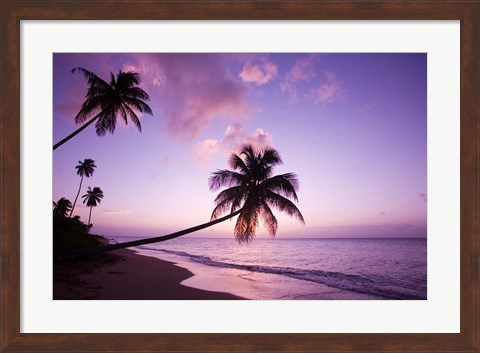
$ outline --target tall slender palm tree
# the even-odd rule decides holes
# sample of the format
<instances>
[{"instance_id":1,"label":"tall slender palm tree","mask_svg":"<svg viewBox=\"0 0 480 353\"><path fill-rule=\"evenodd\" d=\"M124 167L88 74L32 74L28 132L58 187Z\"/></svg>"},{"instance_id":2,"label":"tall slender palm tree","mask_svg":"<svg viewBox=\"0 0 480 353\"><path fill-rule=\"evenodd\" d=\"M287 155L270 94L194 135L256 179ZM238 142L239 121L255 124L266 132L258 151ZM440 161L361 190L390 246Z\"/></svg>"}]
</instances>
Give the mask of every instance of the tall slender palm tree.
<instances>
[{"instance_id":1,"label":"tall slender palm tree","mask_svg":"<svg viewBox=\"0 0 480 353\"><path fill-rule=\"evenodd\" d=\"M146 102L150 100L149 95L142 89L138 86L141 80L139 74L134 72L127 72L119 71L116 77L112 72L109 83L105 81L92 72L80 67L72 69L72 72L81 72L85 77L89 86L87 91L86 98L75 118L76 124L83 124L81 127L54 145L53 150L59 147L82 131L95 121L96 132L98 136L104 136L107 131L111 133L115 132L117 116L120 115L126 125L129 118L141 133L141 123L135 111L152 115L152 110ZM89 119L85 124L82 123Z\"/></svg>"},{"instance_id":2,"label":"tall slender palm tree","mask_svg":"<svg viewBox=\"0 0 480 353\"><path fill-rule=\"evenodd\" d=\"M92 190L91 187L88 187L87 193L82 196L83 200L83 203L88 207L90 207L89 217L88 222L88 226L90 226L90 224L92 208L97 206L101 201L102 198L104 197L103 192L99 187L94 187Z\"/></svg>"},{"instance_id":3,"label":"tall slender palm tree","mask_svg":"<svg viewBox=\"0 0 480 353\"><path fill-rule=\"evenodd\" d=\"M53 202L53 215L56 216L66 217L72 206L71 202L67 199L63 197L56 202Z\"/></svg>"},{"instance_id":4,"label":"tall slender palm tree","mask_svg":"<svg viewBox=\"0 0 480 353\"><path fill-rule=\"evenodd\" d=\"M77 173L81 178L81 179L77 194L74 201L69 217L71 217L73 213L81 188L84 176L88 178L88 177L92 176L96 167L95 162L94 160L90 159L84 159L83 163L82 161L77 162L79 163L75 168L77 169Z\"/></svg>"},{"instance_id":5,"label":"tall slender palm tree","mask_svg":"<svg viewBox=\"0 0 480 353\"><path fill-rule=\"evenodd\" d=\"M297 192L299 185L296 174L290 173L272 176L274 167L282 163L280 156L274 148L267 148L255 151L251 144L243 147L239 154L232 154L229 161L229 166L234 170L216 170L209 179L210 190L216 191L223 187L229 187L219 193L215 200L216 205L211 216L211 221L203 224L167 235L151 238L109 245L94 249L84 249L73 252L57 259L57 263L73 258L103 252L164 241L182 236L217 224L238 215L234 231L237 242L248 242L252 240L261 217L270 234L274 236L277 230L278 223L272 211L272 207L288 214L304 223L304 218L293 202L289 198L298 201ZM229 210L226 216L218 217Z\"/></svg>"}]
</instances>

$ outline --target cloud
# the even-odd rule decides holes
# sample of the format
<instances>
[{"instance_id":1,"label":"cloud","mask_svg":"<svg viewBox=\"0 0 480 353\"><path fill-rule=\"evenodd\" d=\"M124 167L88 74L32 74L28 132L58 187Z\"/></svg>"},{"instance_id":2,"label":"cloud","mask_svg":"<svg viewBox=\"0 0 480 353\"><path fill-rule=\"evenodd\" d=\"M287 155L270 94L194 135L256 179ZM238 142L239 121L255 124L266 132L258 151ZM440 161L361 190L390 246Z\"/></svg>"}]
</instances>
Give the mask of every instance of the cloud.
<instances>
[{"instance_id":1,"label":"cloud","mask_svg":"<svg viewBox=\"0 0 480 353\"><path fill-rule=\"evenodd\" d=\"M207 163L211 160L212 156L217 150L218 140L212 139L208 139L201 141L197 142L194 148L195 150L195 154L197 161L198 161L203 164Z\"/></svg>"},{"instance_id":2,"label":"cloud","mask_svg":"<svg viewBox=\"0 0 480 353\"><path fill-rule=\"evenodd\" d=\"M230 74L225 63L225 57L217 54L186 54L144 54L132 56L128 68L134 68L144 77L148 77L149 92L152 97L152 103L156 104L160 113L166 118L165 126L167 133L176 137L195 138L209 126L214 119L242 119L250 116L253 112L250 108L247 101L247 88L243 82Z\"/></svg>"},{"instance_id":3,"label":"cloud","mask_svg":"<svg viewBox=\"0 0 480 353\"><path fill-rule=\"evenodd\" d=\"M132 210L115 209L107 210L103 209L102 212L107 215L114 215L112 216L123 215L121 216L130 215L132 212Z\"/></svg>"},{"instance_id":4,"label":"cloud","mask_svg":"<svg viewBox=\"0 0 480 353\"><path fill-rule=\"evenodd\" d=\"M335 73L331 71L325 71L324 75L326 79L326 82L321 84L318 88L312 90L311 93L312 98L315 104L321 103L326 104L333 102L340 101L344 99L346 95L346 91L343 87L343 84L337 80Z\"/></svg>"},{"instance_id":5,"label":"cloud","mask_svg":"<svg viewBox=\"0 0 480 353\"><path fill-rule=\"evenodd\" d=\"M285 75L283 80L280 85L281 93L289 93L291 101L296 102L298 99L297 83L304 81L307 81L314 77L315 75L314 65L318 55L311 54L297 60L295 63Z\"/></svg>"},{"instance_id":6,"label":"cloud","mask_svg":"<svg viewBox=\"0 0 480 353\"><path fill-rule=\"evenodd\" d=\"M385 216L387 214L383 211L382 211L378 214L381 216Z\"/></svg>"},{"instance_id":7,"label":"cloud","mask_svg":"<svg viewBox=\"0 0 480 353\"><path fill-rule=\"evenodd\" d=\"M262 85L267 83L273 80L277 75L278 69L276 64L268 60L265 56L261 56L256 63L249 61L243 66L242 70L239 75L239 76L244 82L253 83L257 85Z\"/></svg>"},{"instance_id":8,"label":"cloud","mask_svg":"<svg viewBox=\"0 0 480 353\"><path fill-rule=\"evenodd\" d=\"M258 128L251 134L246 133L241 125L237 123L231 123L226 129L221 140L209 139L197 142L194 148L195 150L195 155L198 161L203 164L210 161L214 154L223 154L238 153L245 144L250 144L255 148L263 148L272 145L272 136L266 132L262 128Z\"/></svg>"}]
</instances>

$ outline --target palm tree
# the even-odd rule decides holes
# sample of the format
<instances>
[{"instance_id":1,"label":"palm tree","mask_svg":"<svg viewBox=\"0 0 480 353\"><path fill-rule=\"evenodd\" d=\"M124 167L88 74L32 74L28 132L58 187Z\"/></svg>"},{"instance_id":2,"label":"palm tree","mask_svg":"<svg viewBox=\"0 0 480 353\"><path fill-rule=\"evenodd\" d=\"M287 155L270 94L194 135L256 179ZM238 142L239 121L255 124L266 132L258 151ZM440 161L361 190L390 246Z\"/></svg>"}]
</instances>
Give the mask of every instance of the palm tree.
<instances>
[{"instance_id":1,"label":"palm tree","mask_svg":"<svg viewBox=\"0 0 480 353\"><path fill-rule=\"evenodd\" d=\"M288 214L304 223L303 216L290 198L298 202L297 192L299 184L296 174L290 173L272 176L273 168L282 163L280 156L274 148L268 148L256 151L251 145L246 145L239 155L232 154L229 161L229 165L234 170L219 170L212 175L209 181L211 191L215 191L223 187L229 187L219 193L215 200L216 206L212 212L211 221L228 211L231 213L240 210L234 229L234 235L239 243L251 241L254 236L259 225L259 219L262 219L265 226L271 235L275 236L278 226L278 222L272 211L272 207Z\"/></svg>"},{"instance_id":2,"label":"palm tree","mask_svg":"<svg viewBox=\"0 0 480 353\"><path fill-rule=\"evenodd\" d=\"M88 222L88 226L90 226L90 224L92 208L97 206L101 201L102 198L104 197L103 192L99 187L94 187L92 190L91 187L88 187L87 193L82 196L83 200L83 203L88 207L90 207L89 217Z\"/></svg>"},{"instance_id":3,"label":"palm tree","mask_svg":"<svg viewBox=\"0 0 480 353\"><path fill-rule=\"evenodd\" d=\"M56 216L66 217L67 214L70 210L72 206L71 202L67 199L63 197L56 202L53 202L53 215Z\"/></svg>"},{"instance_id":4,"label":"palm tree","mask_svg":"<svg viewBox=\"0 0 480 353\"><path fill-rule=\"evenodd\" d=\"M83 163L82 161L77 162L79 163L75 168L77 169L77 173L81 178L81 179L78 191L71 210L70 213L69 217L71 217L77 201L81 188L84 176L88 177L92 176L96 167L95 162L94 160L90 159L84 159Z\"/></svg>"},{"instance_id":5,"label":"palm tree","mask_svg":"<svg viewBox=\"0 0 480 353\"><path fill-rule=\"evenodd\" d=\"M248 242L253 239L260 217L270 234L274 236L277 230L278 223L272 211L272 207L284 212L304 223L304 218L293 202L289 198L298 201L297 192L299 186L296 174L290 173L272 176L273 168L283 162L275 149L269 148L255 151L252 146L248 145L243 147L239 154L232 154L229 161L230 167L234 170L218 170L209 178L209 186L213 192L224 186L228 188L220 192L214 201L216 205L211 216L211 221L200 225L167 235L151 238L109 245L94 249L84 249L67 254L55 261L60 262L73 258L124 248L164 241L182 236L217 224L238 215L234 231L237 242ZM228 214L220 218L219 216L228 211Z\"/></svg>"},{"instance_id":6,"label":"palm tree","mask_svg":"<svg viewBox=\"0 0 480 353\"><path fill-rule=\"evenodd\" d=\"M141 133L141 126L140 121L134 110L152 115L152 110L145 101L151 100L149 96L143 89L138 87L140 80L139 74L134 72L127 72L119 71L116 78L112 72L109 84L92 72L80 67L72 69L72 72L81 72L85 77L89 86L87 91L86 98L75 118L75 124L81 124L90 119L78 129L54 145L53 150L59 147L82 131L95 121L96 132L98 136L104 136L108 130L111 134L115 131L117 116L119 114L127 125L128 116Z\"/></svg>"}]
</instances>

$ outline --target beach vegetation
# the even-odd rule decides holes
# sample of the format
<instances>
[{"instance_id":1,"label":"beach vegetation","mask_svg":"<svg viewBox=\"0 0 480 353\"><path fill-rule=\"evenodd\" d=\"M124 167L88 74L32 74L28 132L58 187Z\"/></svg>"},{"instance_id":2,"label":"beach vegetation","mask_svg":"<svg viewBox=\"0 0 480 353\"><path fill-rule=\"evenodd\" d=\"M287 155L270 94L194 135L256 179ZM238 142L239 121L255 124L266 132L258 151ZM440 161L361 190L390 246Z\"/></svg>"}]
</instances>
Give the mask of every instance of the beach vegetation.
<instances>
[{"instance_id":1,"label":"beach vegetation","mask_svg":"<svg viewBox=\"0 0 480 353\"><path fill-rule=\"evenodd\" d=\"M71 201L63 197L56 201L58 202L53 201L53 215L56 216L61 217L65 217L72 208L72 206Z\"/></svg>"},{"instance_id":2,"label":"beach vegetation","mask_svg":"<svg viewBox=\"0 0 480 353\"><path fill-rule=\"evenodd\" d=\"M90 227L80 220L79 216L75 216L71 218L64 216L53 215L53 250L54 256L67 252L85 248L96 248L102 245L99 238L90 234Z\"/></svg>"},{"instance_id":3,"label":"beach vegetation","mask_svg":"<svg viewBox=\"0 0 480 353\"><path fill-rule=\"evenodd\" d=\"M79 188L72 207L70 213L69 217L72 217L73 212L79 195L80 193L83 180L84 176L88 178L92 176L96 167L95 162L94 160L90 159L84 159L84 162L80 161L77 163L79 163L75 168L77 169L77 173L81 178Z\"/></svg>"}]
</instances>

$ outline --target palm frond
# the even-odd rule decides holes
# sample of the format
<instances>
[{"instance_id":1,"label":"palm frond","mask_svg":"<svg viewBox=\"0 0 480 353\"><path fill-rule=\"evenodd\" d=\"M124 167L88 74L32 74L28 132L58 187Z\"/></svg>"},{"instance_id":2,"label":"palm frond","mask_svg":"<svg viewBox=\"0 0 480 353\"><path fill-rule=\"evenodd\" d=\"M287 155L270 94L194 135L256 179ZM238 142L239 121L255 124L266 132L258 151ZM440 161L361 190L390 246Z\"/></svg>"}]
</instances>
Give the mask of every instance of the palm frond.
<instances>
[{"instance_id":1,"label":"palm frond","mask_svg":"<svg viewBox=\"0 0 480 353\"><path fill-rule=\"evenodd\" d=\"M222 187L229 187L237 185L240 185L246 181L245 176L239 173L233 171L227 170L218 170L212 174L212 175L209 179L209 186L211 191L215 191Z\"/></svg>"},{"instance_id":2,"label":"palm frond","mask_svg":"<svg viewBox=\"0 0 480 353\"><path fill-rule=\"evenodd\" d=\"M218 194L214 201L216 206L213 211L211 216L211 220L216 219L226 212L230 208L231 213L235 212L239 207L245 195L243 188L239 186L236 186L231 188L224 190Z\"/></svg>"},{"instance_id":3,"label":"palm frond","mask_svg":"<svg viewBox=\"0 0 480 353\"><path fill-rule=\"evenodd\" d=\"M241 173L246 174L248 173L248 168L243 160L239 155L235 154L231 154L228 164L232 169L236 170L238 169Z\"/></svg>"},{"instance_id":4,"label":"palm frond","mask_svg":"<svg viewBox=\"0 0 480 353\"><path fill-rule=\"evenodd\" d=\"M123 90L124 95L130 97L130 98L139 99L143 101L148 101L150 100L150 96L142 89L139 87L128 87Z\"/></svg>"},{"instance_id":5,"label":"palm frond","mask_svg":"<svg viewBox=\"0 0 480 353\"><path fill-rule=\"evenodd\" d=\"M71 70L71 73L80 72L78 73L82 73L90 87L91 86L109 86L109 84L92 72L81 67L76 67Z\"/></svg>"},{"instance_id":6,"label":"palm frond","mask_svg":"<svg viewBox=\"0 0 480 353\"><path fill-rule=\"evenodd\" d=\"M252 204L246 204L242 207L242 211L239 215L236 223L234 229L234 234L237 242L242 243L249 243L255 237L256 233L256 229L258 226L258 217L259 209Z\"/></svg>"},{"instance_id":7,"label":"palm frond","mask_svg":"<svg viewBox=\"0 0 480 353\"><path fill-rule=\"evenodd\" d=\"M122 104L122 108L126 110L128 113L130 118L136 127L139 132L143 131L142 130L141 124L139 119L135 112L127 105L126 104Z\"/></svg>"},{"instance_id":8,"label":"palm frond","mask_svg":"<svg viewBox=\"0 0 480 353\"><path fill-rule=\"evenodd\" d=\"M141 81L140 76L138 73L130 71L128 72L120 71L117 75L117 86L122 89L126 89L135 86L133 85L138 85Z\"/></svg>"},{"instance_id":9,"label":"palm frond","mask_svg":"<svg viewBox=\"0 0 480 353\"><path fill-rule=\"evenodd\" d=\"M120 110L120 114L126 126L127 125L128 125L127 113L125 109L125 107L126 106L122 105Z\"/></svg>"},{"instance_id":10,"label":"palm frond","mask_svg":"<svg viewBox=\"0 0 480 353\"><path fill-rule=\"evenodd\" d=\"M305 224L304 218L296 206L293 202L282 196L270 191L266 191L265 196L265 201L282 212L286 212L290 216L296 218L304 224Z\"/></svg>"},{"instance_id":11,"label":"palm frond","mask_svg":"<svg viewBox=\"0 0 480 353\"><path fill-rule=\"evenodd\" d=\"M260 151L260 162L259 164L267 166L274 166L278 165L283 164L283 162L278 152L274 149L270 147L268 147Z\"/></svg>"},{"instance_id":12,"label":"palm frond","mask_svg":"<svg viewBox=\"0 0 480 353\"><path fill-rule=\"evenodd\" d=\"M105 136L107 131L112 131L112 120L114 121L116 119L112 119L112 113L111 110L105 110L101 112L99 119L95 122L96 134L99 136ZM115 126L113 126L113 131L115 128Z\"/></svg>"},{"instance_id":13,"label":"palm frond","mask_svg":"<svg viewBox=\"0 0 480 353\"><path fill-rule=\"evenodd\" d=\"M278 222L271 209L266 202L263 201L261 205L261 217L265 226L270 234L270 235L275 236L276 232L278 228Z\"/></svg>"},{"instance_id":14,"label":"palm frond","mask_svg":"<svg viewBox=\"0 0 480 353\"><path fill-rule=\"evenodd\" d=\"M286 173L284 174L275 176L265 180L261 183L261 187L265 189L273 192L278 193L283 196L289 198L293 198L298 203L298 197L296 193L299 187L298 179L295 173Z\"/></svg>"},{"instance_id":15,"label":"palm frond","mask_svg":"<svg viewBox=\"0 0 480 353\"><path fill-rule=\"evenodd\" d=\"M153 113L149 105L144 102L143 101L136 98L126 97L127 96L123 97L124 102L139 111L145 113L152 115Z\"/></svg>"}]
</instances>

